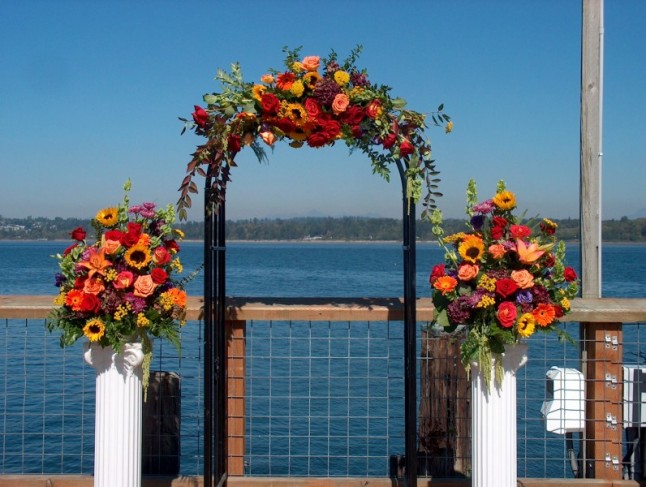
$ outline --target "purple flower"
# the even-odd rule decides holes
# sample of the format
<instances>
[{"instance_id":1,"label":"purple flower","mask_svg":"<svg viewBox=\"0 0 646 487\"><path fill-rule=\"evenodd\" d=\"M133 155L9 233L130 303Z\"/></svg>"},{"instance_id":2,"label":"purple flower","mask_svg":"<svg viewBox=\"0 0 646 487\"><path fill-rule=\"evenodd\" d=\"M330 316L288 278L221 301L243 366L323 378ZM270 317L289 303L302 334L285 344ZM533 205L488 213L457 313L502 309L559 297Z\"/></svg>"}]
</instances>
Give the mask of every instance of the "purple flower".
<instances>
[{"instance_id":1,"label":"purple flower","mask_svg":"<svg viewBox=\"0 0 646 487\"><path fill-rule=\"evenodd\" d=\"M129 208L129 212L134 214L138 214L144 209L143 206L139 205L134 205Z\"/></svg>"},{"instance_id":2,"label":"purple flower","mask_svg":"<svg viewBox=\"0 0 646 487\"><path fill-rule=\"evenodd\" d=\"M528 290L521 290L517 292L516 302L519 304L528 304L532 302L533 301L533 297L532 293Z\"/></svg>"},{"instance_id":3,"label":"purple flower","mask_svg":"<svg viewBox=\"0 0 646 487\"><path fill-rule=\"evenodd\" d=\"M485 219L485 216L481 214L477 214L479 215L474 215L471 219L471 224L473 228L475 231L479 231L482 227L484 223Z\"/></svg>"},{"instance_id":4,"label":"purple flower","mask_svg":"<svg viewBox=\"0 0 646 487\"><path fill-rule=\"evenodd\" d=\"M56 273L55 276L55 286L57 287L61 287L61 286L65 281L66 280L65 276L61 273Z\"/></svg>"},{"instance_id":5,"label":"purple flower","mask_svg":"<svg viewBox=\"0 0 646 487\"><path fill-rule=\"evenodd\" d=\"M126 301L132 305L132 309L134 313L138 313L143 312L146 308L146 303L144 299L136 296L132 293L127 293L124 297Z\"/></svg>"},{"instance_id":6,"label":"purple flower","mask_svg":"<svg viewBox=\"0 0 646 487\"><path fill-rule=\"evenodd\" d=\"M353 85L356 86L369 86L370 84L365 74L360 72L354 71L352 73L350 78Z\"/></svg>"},{"instance_id":7,"label":"purple flower","mask_svg":"<svg viewBox=\"0 0 646 487\"><path fill-rule=\"evenodd\" d=\"M482 202L472 207L472 211L476 213L485 214L491 213L495 207L492 199L488 199L488 200Z\"/></svg>"},{"instance_id":8,"label":"purple flower","mask_svg":"<svg viewBox=\"0 0 646 487\"><path fill-rule=\"evenodd\" d=\"M461 324L467 322L470 318L473 307L471 305L469 296L460 296L454 301L450 303L447 307L447 314L450 321L454 324Z\"/></svg>"}]
</instances>

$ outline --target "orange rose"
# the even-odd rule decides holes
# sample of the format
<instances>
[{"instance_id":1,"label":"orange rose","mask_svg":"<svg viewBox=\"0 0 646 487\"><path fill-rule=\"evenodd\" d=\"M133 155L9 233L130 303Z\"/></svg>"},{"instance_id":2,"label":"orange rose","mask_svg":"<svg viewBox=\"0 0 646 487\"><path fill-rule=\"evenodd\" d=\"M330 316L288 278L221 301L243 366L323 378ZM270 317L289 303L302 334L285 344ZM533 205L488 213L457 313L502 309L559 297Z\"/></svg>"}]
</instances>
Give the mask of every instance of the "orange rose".
<instances>
[{"instance_id":1,"label":"orange rose","mask_svg":"<svg viewBox=\"0 0 646 487\"><path fill-rule=\"evenodd\" d=\"M463 281L469 281L473 279L478 275L479 271L479 265L464 263L459 267L458 272L458 278Z\"/></svg>"},{"instance_id":2,"label":"orange rose","mask_svg":"<svg viewBox=\"0 0 646 487\"><path fill-rule=\"evenodd\" d=\"M534 277L531 273L526 270L511 271L511 277L515 282L518 286L518 287L522 289L526 289L530 288L534 286Z\"/></svg>"},{"instance_id":3,"label":"orange rose","mask_svg":"<svg viewBox=\"0 0 646 487\"><path fill-rule=\"evenodd\" d=\"M140 297L144 298L150 296L154 291L157 286L150 275L145 275L141 276L138 276L134 283L134 295Z\"/></svg>"},{"instance_id":4,"label":"orange rose","mask_svg":"<svg viewBox=\"0 0 646 487\"><path fill-rule=\"evenodd\" d=\"M346 94L341 93L336 95L334 99L332 104L332 108L335 114L339 114L346 111L349 104L349 100Z\"/></svg>"},{"instance_id":5,"label":"orange rose","mask_svg":"<svg viewBox=\"0 0 646 487\"><path fill-rule=\"evenodd\" d=\"M270 74L265 74L261 76L261 81L265 83L270 84L274 82L275 81L274 76L273 76Z\"/></svg>"},{"instance_id":6,"label":"orange rose","mask_svg":"<svg viewBox=\"0 0 646 487\"><path fill-rule=\"evenodd\" d=\"M369 117L374 119L379 117L382 113L383 111L382 104L380 100L376 99L376 100L371 101L366 108L366 113Z\"/></svg>"},{"instance_id":7,"label":"orange rose","mask_svg":"<svg viewBox=\"0 0 646 487\"><path fill-rule=\"evenodd\" d=\"M105 239L105 237L104 236L102 240L102 244L101 248L105 250L105 254L110 255L114 254L119 248L121 245L120 241L116 240L111 240Z\"/></svg>"},{"instance_id":8,"label":"orange rose","mask_svg":"<svg viewBox=\"0 0 646 487\"><path fill-rule=\"evenodd\" d=\"M318 56L305 56L301 64L303 68L304 68L308 71L317 71L320 65L320 57Z\"/></svg>"},{"instance_id":9,"label":"orange rose","mask_svg":"<svg viewBox=\"0 0 646 487\"><path fill-rule=\"evenodd\" d=\"M94 277L85 280L83 290L85 293L90 294L97 295L102 292L105 288L102 279Z\"/></svg>"},{"instance_id":10,"label":"orange rose","mask_svg":"<svg viewBox=\"0 0 646 487\"><path fill-rule=\"evenodd\" d=\"M499 260L503 258L506 252L506 250L502 244L493 244L489 246L488 251L492 257L496 260Z\"/></svg>"},{"instance_id":11,"label":"orange rose","mask_svg":"<svg viewBox=\"0 0 646 487\"><path fill-rule=\"evenodd\" d=\"M276 137L274 133L270 131L265 131L260 133L260 136L265 143L270 146L274 146L273 145L276 139Z\"/></svg>"},{"instance_id":12,"label":"orange rose","mask_svg":"<svg viewBox=\"0 0 646 487\"><path fill-rule=\"evenodd\" d=\"M132 285L134 280L134 276L132 272L128 271L123 271L118 274L116 279L113 282L113 287L117 289L127 289Z\"/></svg>"}]
</instances>

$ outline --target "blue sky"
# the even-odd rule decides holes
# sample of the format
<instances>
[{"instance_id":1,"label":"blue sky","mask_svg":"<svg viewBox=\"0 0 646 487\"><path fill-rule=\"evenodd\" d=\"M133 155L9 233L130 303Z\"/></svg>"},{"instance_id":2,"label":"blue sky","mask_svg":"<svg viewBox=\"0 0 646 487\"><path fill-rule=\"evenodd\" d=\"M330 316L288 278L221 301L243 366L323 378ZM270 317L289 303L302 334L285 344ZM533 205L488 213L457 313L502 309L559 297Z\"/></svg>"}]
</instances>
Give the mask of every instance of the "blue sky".
<instances>
[{"instance_id":1,"label":"blue sky","mask_svg":"<svg viewBox=\"0 0 646 487\"><path fill-rule=\"evenodd\" d=\"M442 180L440 206L448 217L462 217L466 182L475 177L483 197L489 197L502 177L529 213L555 218L578 217L581 0L438 1L329 0L325 2L195 1L112 1L108 2L7 0L0 2L0 214L5 217L58 216L90 217L100 208L119 202L123 181L133 179L132 202L175 203L187 163L199 139L190 134L181 135L180 117L188 117L204 93L220 91L213 78L217 70L239 60L247 80L255 81L271 67L282 67L282 48L303 46L302 55L326 55L334 48L342 59L358 43L364 47L358 66L367 68L371 81L393 87L393 95L406 98L410 109L430 113L442 102L456 124L450 136L435 127L428 130ZM260 165L250 151L241 153L228 191L228 218L358 215L400 217L401 193L396 173L391 184L372 174L369 160L361 154L350 156L344 145L323 149L293 149L284 144L269 154L269 163ZM605 28L603 210L604 219L646 214L643 186L646 179L646 66L644 59L646 3L642 0L606 1ZM202 219L199 201L188 218Z\"/></svg>"}]
</instances>

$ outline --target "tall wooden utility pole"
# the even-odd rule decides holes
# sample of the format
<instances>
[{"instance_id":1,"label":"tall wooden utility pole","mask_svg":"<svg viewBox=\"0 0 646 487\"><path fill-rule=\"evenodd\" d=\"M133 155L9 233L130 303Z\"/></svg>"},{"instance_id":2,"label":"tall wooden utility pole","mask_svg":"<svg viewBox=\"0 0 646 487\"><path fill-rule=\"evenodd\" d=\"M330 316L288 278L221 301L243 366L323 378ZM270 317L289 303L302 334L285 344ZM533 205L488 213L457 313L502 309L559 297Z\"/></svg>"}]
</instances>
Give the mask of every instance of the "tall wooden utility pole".
<instances>
[{"instance_id":1,"label":"tall wooden utility pole","mask_svg":"<svg viewBox=\"0 0 646 487\"><path fill-rule=\"evenodd\" d=\"M601 266L602 245L601 190L602 146L603 58L604 15L603 0L583 0L582 21L581 108L581 150L580 154L581 176L580 210L581 236L582 298L600 298L602 291ZM586 418L608 418L605 422L592 420L586 421L585 435L581 445L585 465L583 471L584 476L605 479L622 480L622 427L622 399L621 395L622 367L622 323L581 323L581 349L582 369L586 377L607 377L606 381L586 382Z\"/></svg>"}]
</instances>

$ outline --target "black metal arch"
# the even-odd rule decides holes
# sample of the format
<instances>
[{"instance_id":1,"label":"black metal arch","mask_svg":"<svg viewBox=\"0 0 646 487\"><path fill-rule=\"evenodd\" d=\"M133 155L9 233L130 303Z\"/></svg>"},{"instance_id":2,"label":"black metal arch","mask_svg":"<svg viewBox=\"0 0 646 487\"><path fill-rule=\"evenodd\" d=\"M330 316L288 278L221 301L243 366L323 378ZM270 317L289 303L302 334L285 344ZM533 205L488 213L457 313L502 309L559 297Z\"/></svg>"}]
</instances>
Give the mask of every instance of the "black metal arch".
<instances>
[{"instance_id":1,"label":"black metal arch","mask_svg":"<svg viewBox=\"0 0 646 487\"><path fill-rule=\"evenodd\" d=\"M205 273L204 284L204 487L221 486L227 483L226 463L227 455L226 423L227 413L226 380L226 330L225 326L226 286L225 194L218 206L212 200L212 183L213 175L209 172L205 181L204 250ZM415 223L416 205L407 195L407 179L402 161L396 161L402 185L403 204L404 332L405 418L405 482L407 486L417 487L416 347L416 236Z\"/></svg>"}]
</instances>

